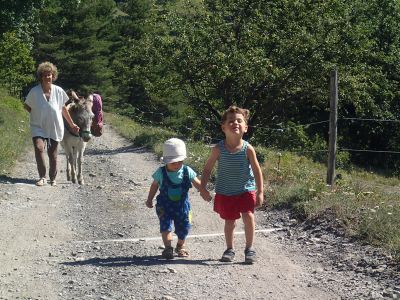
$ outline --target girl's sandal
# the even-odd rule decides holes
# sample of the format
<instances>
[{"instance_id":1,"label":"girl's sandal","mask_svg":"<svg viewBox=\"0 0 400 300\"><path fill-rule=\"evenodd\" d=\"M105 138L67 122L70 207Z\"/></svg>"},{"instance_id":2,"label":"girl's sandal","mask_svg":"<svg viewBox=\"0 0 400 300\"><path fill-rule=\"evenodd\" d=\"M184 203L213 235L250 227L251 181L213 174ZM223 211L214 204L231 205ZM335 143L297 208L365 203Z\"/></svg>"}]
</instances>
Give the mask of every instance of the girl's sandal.
<instances>
[{"instance_id":1,"label":"girl's sandal","mask_svg":"<svg viewBox=\"0 0 400 300\"><path fill-rule=\"evenodd\" d=\"M189 253L185 248L181 247L176 247L175 251L178 255L178 257L188 257L189 255Z\"/></svg>"}]
</instances>

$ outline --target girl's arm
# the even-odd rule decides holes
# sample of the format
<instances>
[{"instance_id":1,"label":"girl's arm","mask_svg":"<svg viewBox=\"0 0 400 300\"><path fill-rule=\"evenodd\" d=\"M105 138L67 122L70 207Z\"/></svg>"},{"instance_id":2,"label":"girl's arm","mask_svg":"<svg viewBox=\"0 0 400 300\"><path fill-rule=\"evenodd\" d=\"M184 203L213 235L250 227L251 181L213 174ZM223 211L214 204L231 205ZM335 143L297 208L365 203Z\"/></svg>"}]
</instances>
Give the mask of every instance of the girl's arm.
<instances>
[{"instance_id":1,"label":"girl's arm","mask_svg":"<svg viewBox=\"0 0 400 300\"><path fill-rule=\"evenodd\" d=\"M148 208L152 208L153 206L153 199L157 191L159 186L157 182L157 181L154 180L151 185L150 188L147 199L146 204L146 205Z\"/></svg>"},{"instance_id":2,"label":"girl's arm","mask_svg":"<svg viewBox=\"0 0 400 300\"><path fill-rule=\"evenodd\" d=\"M262 171L258 161L256 155L255 149L249 144L247 150L247 156L249 160L254 174L256 185L257 192L256 195L256 207L260 207L263 203L264 199L263 188L263 180Z\"/></svg>"},{"instance_id":3,"label":"girl's arm","mask_svg":"<svg viewBox=\"0 0 400 300\"><path fill-rule=\"evenodd\" d=\"M212 170L215 164L219 157L220 153L219 147L217 146L216 146L212 148L211 153L204 167L201 178L201 186L205 189L208 182L211 175Z\"/></svg>"}]
</instances>

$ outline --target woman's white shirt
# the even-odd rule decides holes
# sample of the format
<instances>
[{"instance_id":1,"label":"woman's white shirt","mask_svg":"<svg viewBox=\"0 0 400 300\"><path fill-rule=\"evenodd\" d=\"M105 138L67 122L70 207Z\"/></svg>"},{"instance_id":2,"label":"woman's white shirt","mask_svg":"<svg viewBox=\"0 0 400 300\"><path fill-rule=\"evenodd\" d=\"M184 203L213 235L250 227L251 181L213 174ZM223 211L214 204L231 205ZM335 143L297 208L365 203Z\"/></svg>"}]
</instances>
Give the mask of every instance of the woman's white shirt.
<instances>
[{"instance_id":1,"label":"woman's white shirt","mask_svg":"<svg viewBox=\"0 0 400 300\"><path fill-rule=\"evenodd\" d=\"M45 138L50 138L56 141L60 141L63 139L64 131L64 124L62 114L62 108L68 100L68 96L62 88L56 85L52 84L51 87L50 97L48 102L44 94L41 84L39 84L31 89L26 98L25 103L31 108L30 117L30 125L32 137L39 136Z\"/></svg>"}]
</instances>

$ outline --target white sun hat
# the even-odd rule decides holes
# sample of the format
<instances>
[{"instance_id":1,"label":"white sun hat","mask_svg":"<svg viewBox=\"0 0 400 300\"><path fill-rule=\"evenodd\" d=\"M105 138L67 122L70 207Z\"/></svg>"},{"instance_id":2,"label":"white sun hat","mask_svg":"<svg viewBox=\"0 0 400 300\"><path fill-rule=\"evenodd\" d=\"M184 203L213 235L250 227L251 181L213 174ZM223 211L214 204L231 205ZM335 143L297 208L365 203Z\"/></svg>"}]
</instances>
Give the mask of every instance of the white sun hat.
<instances>
[{"instance_id":1,"label":"white sun hat","mask_svg":"<svg viewBox=\"0 0 400 300\"><path fill-rule=\"evenodd\" d=\"M165 164L172 163L182 161L187 158L186 153L186 148L185 143L181 140L177 138L171 138L166 141L163 146L163 156L161 159Z\"/></svg>"}]
</instances>

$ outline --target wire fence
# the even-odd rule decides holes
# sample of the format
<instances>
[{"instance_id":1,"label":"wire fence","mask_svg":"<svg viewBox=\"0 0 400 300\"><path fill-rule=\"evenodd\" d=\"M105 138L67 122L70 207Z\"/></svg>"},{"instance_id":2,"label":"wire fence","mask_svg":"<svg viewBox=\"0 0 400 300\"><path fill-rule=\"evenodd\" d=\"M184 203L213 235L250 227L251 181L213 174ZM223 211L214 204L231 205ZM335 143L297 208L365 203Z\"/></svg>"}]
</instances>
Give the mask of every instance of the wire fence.
<instances>
[{"instance_id":1,"label":"wire fence","mask_svg":"<svg viewBox=\"0 0 400 300\"><path fill-rule=\"evenodd\" d=\"M294 129L302 128L306 129L317 125L328 124L330 120L324 120L302 124L291 125L289 126L282 123L278 123L273 126L249 125L249 127L259 131L266 131L284 134ZM177 128L173 128L165 123L166 116L163 112L144 111L138 108L135 108L135 112L141 114L136 117L141 121L142 121L151 125L158 125L171 130L177 131ZM338 117L338 124L340 121L363 122L400 123L400 120L392 119L361 118L352 117ZM390 150L360 149L348 148L338 146L337 151L368 153L377 153L400 154L400 151ZM217 143L220 139L213 135L203 135L203 142L209 145ZM307 153L328 152L328 149L301 149L299 150L291 150L291 152L298 153ZM179 127L188 131L194 130L194 128L181 124ZM190 119L194 119L194 116L186 115ZM158 119L158 121L154 121L154 119Z\"/></svg>"}]
</instances>

